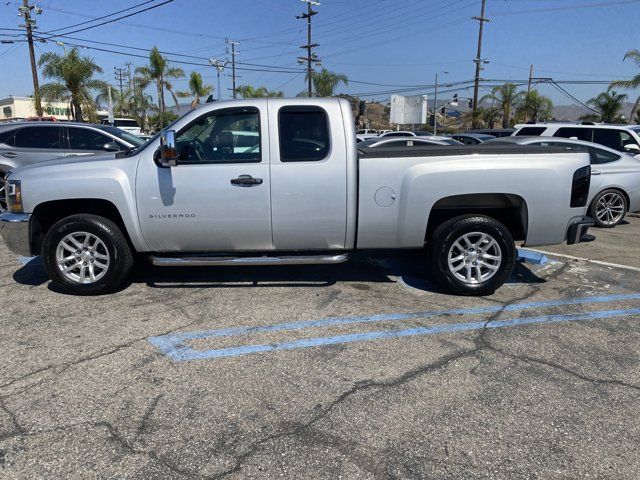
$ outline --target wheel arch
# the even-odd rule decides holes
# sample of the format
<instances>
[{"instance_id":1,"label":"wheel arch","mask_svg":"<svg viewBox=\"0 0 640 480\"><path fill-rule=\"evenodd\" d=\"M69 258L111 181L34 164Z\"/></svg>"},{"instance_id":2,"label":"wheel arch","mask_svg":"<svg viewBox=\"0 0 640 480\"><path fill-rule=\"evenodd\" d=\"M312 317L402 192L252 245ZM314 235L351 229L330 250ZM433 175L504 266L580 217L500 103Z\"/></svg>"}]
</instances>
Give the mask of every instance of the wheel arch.
<instances>
[{"instance_id":1,"label":"wheel arch","mask_svg":"<svg viewBox=\"0 0 640 480\"><path fill-rule=\"evenodd\" d=\"M31 252L38 254L42 247L42 243L46 234L52 226L60 220L66 217L77 214L91 214L104 217L112 221L119 227L133 251L137 250L136 249L122 215L114 203L108 200L96 198L82 198L78 199L70 199L49 201L38 204L33 210L31 219L30 238L30 246Z\"/></svg>"},{"instance_id":2,"label":"wheel arch","mask_svg":"<svg viewBox=\"0 0 640 480\"><path fill-rule=\"evenodd\" d=\"M457 216L468 214L478 214L487 216L503 224L509 230L515 241L522 241L526 240L528 228L528 210L526 202L522 196L509 193L476 193L448 196L442 198L435 202L429 214L425 237L425 241L428 242L436 228L443 223Z\"/></svg>"}]
</instances>

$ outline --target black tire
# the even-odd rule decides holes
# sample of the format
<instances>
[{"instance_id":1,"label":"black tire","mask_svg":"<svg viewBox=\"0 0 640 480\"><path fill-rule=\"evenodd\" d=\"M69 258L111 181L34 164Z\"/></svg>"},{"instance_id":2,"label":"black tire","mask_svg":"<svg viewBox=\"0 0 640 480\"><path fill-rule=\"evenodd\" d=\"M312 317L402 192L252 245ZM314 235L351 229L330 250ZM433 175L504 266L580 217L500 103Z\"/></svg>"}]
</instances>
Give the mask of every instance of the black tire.
<instances>
[{"instance_id":1,"label":"black tire","mask_svg":"<svg viewBox=\"0 0 640 480\"><path fill-rule=\"evenodd\" d=\"M6 172L4 172L0 171L0 213L4 213L7 209L6 196Z\"/></svg>"},{"instance_id":2,"label":"black tire","mask_svg":"<svg viewBox=\"0 0 640 480\"><path fill-rule=\"evenodd\" d=\"M41 254L44 268L54 286L65 292L77 295L98 295L110 293L120 288L124 283L129 275L133 265L134 259L131 249L125 237L118 226L110 220L96 215L84 214L79 214L64 218L52 226L44 238ZM110 256L109 266L103 276L93 283L85 284L79 283L69 279L58 268L56 260L56 250L61 240L66 236L75 232L87 232L97 237L102 241Z\"/></svg>"},{"instance_id":3,"label":"black tire","mask_svg":"<svg viewBox=\"0 0 640 480\"><path fill-rule=\"evenodd\" d=\"M513 271L517 257L517 253L513 237L504 225L489 217L481 215L463 215L449 220L437 227L427 245L428 257L433 274L440 285L456 294L474 296L482 296L491 294L506 282ZM471 284L467 283L456 276L449 267L449 254L455 242L464 235L475 232L484 233L492 237L499 246L502 259L495 273L490 277L483 281Z\"/></svg>"},{"instance_id":4,"label":"black tire","mask_svg":"<svg viewBox=\"0 0 640 480\"><path fill-rule=\"evenodd\" d=\"M596 195L591 203L589 210L589 215L594 221L596 227L603 228L612 228L619 224L623 221L628 210L628 205L626 195L619 190L615 189L606 189ZM598 202L604 197L614 195L619 199L620 203L623 207L622 215L614 221L604 221L600 218L598 218L597 209Z\"/></svg>"}]
</instances>

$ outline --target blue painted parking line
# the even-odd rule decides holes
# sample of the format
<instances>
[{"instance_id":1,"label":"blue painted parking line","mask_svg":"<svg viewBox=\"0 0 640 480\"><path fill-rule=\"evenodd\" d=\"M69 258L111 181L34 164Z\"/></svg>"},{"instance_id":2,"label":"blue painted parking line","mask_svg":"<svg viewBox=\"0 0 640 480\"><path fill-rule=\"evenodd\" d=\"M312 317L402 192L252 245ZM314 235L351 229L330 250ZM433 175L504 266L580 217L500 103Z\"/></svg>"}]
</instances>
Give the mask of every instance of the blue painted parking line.
<instances>
[{"instance_id":1,"label":"blue painted parking line","mask_svg":"<svg viewBox=\"0 0 640 480\"><path fill-rule=\"evenodd\" d=\"M177 362L239 356L251 354L287 350L292 350L339 344L435 334L450 333L488 328L494 329L541 323L555 323L573 321L579 321L635 315L640 314L640 308L609 310L572 314L550 315L546 316L518 318L506 320L494 321L488 324L484 321L464 323L445 324L428 327L417 327L392 331L376 331L327 337L314 338L271 344L259 344L201 351L186 347L175 348L165 353ZM161 345L152 341L157 346L163 350Z\"/></svg>"},{"instance_id":2,"label":"blue painted parking line","mask_svg":"<svg viewBox=\"0 0 640 480\"><path fill-rule=\"evenodd\" d=\"M249 345L215 350L199 351L184 344L188 341L259 333L298 330L338 325L422 319L452 315L473 315L526 310L551 307L615 302L640 299L640 293L626 294L520 303L504 306L494 306L464 309L440 310L409 313L398 313L353 317L335 317L309 321L286 323L263 326L241 327L195 332L184 332L152 337L147 340L175 361L182 361L209 358L216 358L241 355L266 351L285 350L338 343L346 343L398 336L420 335L445 332L433 330L439 328L451 328L453 332L460 328L464 330L480 328L476 325L485 325L483 321L464 324L449 324L438 327L423 327L416 329L371 332L333 337L327 337L280 343L269 345ZM492 322L491 325L506 326L517 325L522 319L512 319L510 325L503 325L499 322ZM616 312L635 312L631 310L612 310ZM553 315L539 318L552 319L558 317ZM543 323L542 319L531 323ZM575 314L580 316L589 314ZM543 320L548 322L553 320Z\"/></svg>"}]
</instances>

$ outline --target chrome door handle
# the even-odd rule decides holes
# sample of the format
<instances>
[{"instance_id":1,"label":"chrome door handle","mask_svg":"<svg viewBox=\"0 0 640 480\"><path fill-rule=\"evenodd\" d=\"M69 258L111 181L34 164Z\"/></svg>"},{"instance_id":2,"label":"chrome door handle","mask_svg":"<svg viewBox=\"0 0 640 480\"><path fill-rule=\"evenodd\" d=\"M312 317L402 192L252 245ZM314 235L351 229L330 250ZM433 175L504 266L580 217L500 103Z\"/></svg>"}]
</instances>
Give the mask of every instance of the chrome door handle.
<instances>
[{"instance_id":1,"label":"chrome door handle","mask_svg":"<svg viewBox=\"0 0 640 480\"><path fill-rule=\"evenodd\" d=\"M255 178L250 175L241 175L235 179L231 179L230 183L237 186L248 187L259 185L263 183L263 179L259 178Z\"/></svg>"},{"instance_id":2,"label":"chrome door handle","mask_svg":"<svg viewBox=\"0 0 640 480\"><path fill-rule=\"evenodd\" d=\"M6 158L14 158L18 155L14 152L3 152L1 155Z\"/></svg>"},{"instance_id":3,"label":"chrome door handle","mask_svg":"<svg viewBox=\"0 0 640 480\"><path fill-rule=\"evenodd\" d=\"M601 175L602 172L601 171L593 170L591 171L591 175Z\"/></svg>"}]
</instances>

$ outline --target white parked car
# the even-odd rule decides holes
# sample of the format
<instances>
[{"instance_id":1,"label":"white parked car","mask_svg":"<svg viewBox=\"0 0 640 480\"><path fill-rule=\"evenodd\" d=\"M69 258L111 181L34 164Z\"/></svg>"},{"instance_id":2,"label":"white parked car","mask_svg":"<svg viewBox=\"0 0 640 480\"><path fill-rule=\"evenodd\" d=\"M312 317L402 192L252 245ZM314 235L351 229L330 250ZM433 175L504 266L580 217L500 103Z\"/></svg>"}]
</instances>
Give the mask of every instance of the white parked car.
<instances>
[{"instance_id":1,"label":"white parked car","mask_svg":"<svg viewBox=\"0 0 640 480\"><path fill-rule=\"evenodd\" d=\"M640 210L640 160L632 154L617 151L599 144L577 140L561 138L529 137L519 136L515 137L505 137L485 142L482 145L508 144L535 145L553 147L560 147L567 146L574 150L585 150L590 154L592 167L591 174L592 176L588 199L589 209L589 215L595 220L596 226L610 228L621 223L627 212L635 212Z\"/></svg>"},{"instance_id":2,"label":"white parked car","mask_svg":"<svg viewBox=\"0 0 640 480\"><path fill-rule=\"evenodd\" d=\"M640 154L640 125L622 125L598 124L591 122L585 122L581 123L552 123L520 124L515 126L516 129L511 136L532 136L559 137L596 143L613 149L620 152L628 152L636 154Z\"/></svg>"},{"instance_id":3,"label":"white parked car","mask_svg":"<svg viewBox=\"0 0 640 480\"><path fill-rule=\"evenodd\" d=\"M377 130L373 129L360 129L356 131L356 135L378 135L379 132Z\"/></svg>"}]
</instances>

